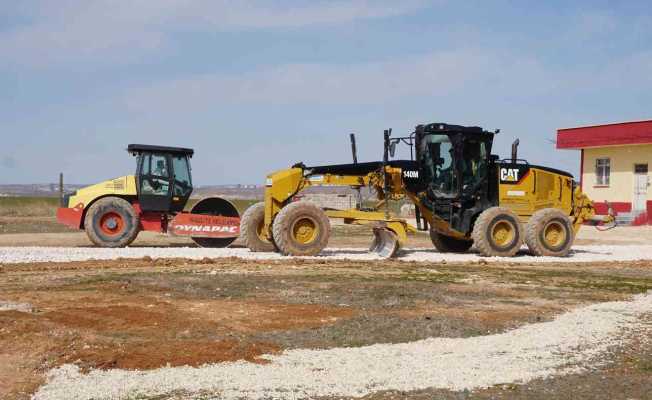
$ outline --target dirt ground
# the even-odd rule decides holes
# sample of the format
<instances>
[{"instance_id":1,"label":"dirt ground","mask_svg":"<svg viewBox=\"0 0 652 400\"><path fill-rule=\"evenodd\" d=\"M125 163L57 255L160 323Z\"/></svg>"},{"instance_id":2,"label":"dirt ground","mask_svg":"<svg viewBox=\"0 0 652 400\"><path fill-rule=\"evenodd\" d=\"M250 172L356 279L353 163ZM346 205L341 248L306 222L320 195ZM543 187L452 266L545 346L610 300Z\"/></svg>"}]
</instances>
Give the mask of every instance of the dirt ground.
<instances>
[{"instance_id":1,"label":"dirt ground","mask_svg":"<svg viewBox=\"0 0 652 400\"><path fill-rule=\"evenodd\" d=\"M294 348L324 348L410 341L430 337L464 337L489 334L549 319L563 311L588 303L615 300L652 289L652 261L621 264L511 265L460 264L428 265L391 261L384 262L252 261L229 259L197 260L128 260L2 265L0 269L0 301L30 305L27 311L0 311L0 399L26 399L43 381L43 373L53 367L73 362L85 369L96 368L150 369L165 366L192 365L235 360L261 362L259 355ZM594 382L587 394L610 393L618 399L623 384L644 388L640 382L652 382L652 350L641 344L628 350L607 370L595 372L613 378L607 381L588 376L561 378L558 387L535 382L524 386L543 397L570 394L572 380ZM380 393L371 398L430 398L435 392L443 398L467 398L458 393L435 391L431 393ZM475 398L516 398L526 388L511 388L474 393Z\"/></svg>"},{"instance_id":2,"label":"dirt ground","mask_svg":"<svg viewBox=\"0 0 652 400\"><path fill-rule=\"evenodd\" d=\"M87 370L93 368L147 369L238 360L263 362L258 356L293 348L324 348L405 342L431 337L468 337L500 332L526 324L548 320L564 311L590 303L624 299L633 294L652 290L652 261L620 263L510 264L475 263L430 265L396 261L368 262L307 260L263 261L224 259L194 261L181 259L145 259L60 263L0 264L0 305L22 304L21 311L6 308L0 312L0 399L27 399L44 381L44 374L51 368L72 362ZM411 393L376 393L367 399L546 399L550 398L587 399L652 399L652 345L641 342L628 344L607 366L588 373L532 382L524 385L508 384L470 393L429 390ZM5 233L0 235L0 246L89 246L85 234L46 224L42 230L35 230L43 217L1 217ZM577 244L652 244L652 229L645 227L600 232L584 227L577 239ZM364 228L335 226L331 247L365 247L372 237ZM192 241L144 232L134 246L193 246ZM427 234L411 236L409 247L432 247Z\"/></svg>"}]
</instances>

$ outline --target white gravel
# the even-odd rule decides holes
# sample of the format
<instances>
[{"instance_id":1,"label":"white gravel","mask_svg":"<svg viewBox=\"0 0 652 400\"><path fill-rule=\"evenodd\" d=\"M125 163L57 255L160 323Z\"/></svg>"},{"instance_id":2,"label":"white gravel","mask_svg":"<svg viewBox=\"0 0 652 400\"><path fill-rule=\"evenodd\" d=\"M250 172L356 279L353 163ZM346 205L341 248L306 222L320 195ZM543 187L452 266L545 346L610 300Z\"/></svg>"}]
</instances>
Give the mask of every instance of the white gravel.
<instances>
[{"instance_id":1,"label":"white gravel","mask_svg":"<svg viewBox=\"0 0 652 400\"><path fill-rule=\"evenodd\" d=\"M3 311L14 311L27 312L31 312L33 311L33 307L31 304L27 303L17 303L9 301L4 301L0 300L0 312Z\"/></svg>"},{"instance_id":2,"label":"white gravel","mask_svg":"<svg viewBox=\"0 0 652 400\"><path fill-rule=\"evenodd\" d=\"M0 263L61 262L96 260L108 260L120 258L136 259L148 256L152 258L184 258L193 259L235 257L246 259L282 260L288 258L275 253L254 253L245 248L225 248L221 249L161 247L138 247L114 249L99 248L67 247L0 247ZM484 260L488 262L518 262L522 263L545 262L575 262L652 260L652 245L591 245L589 246L575 246L569 257L561 258L531 256L525 248L514 258L482 257L475 253L458 254L440 253L432 249L404 249L397 260L435 263L443 261L450 262L470 262ZM363 249L344 249L330 248L323 251L320 256L307 258L343 260L377 260L381 258Z\"/></svg>"},{"instance_id":3,"label":"white gravel","mask_svg":"<svg viewBox=\"0 0 652 400\"><path fill-rule=\"evenodd\" d=\"M95 370L83 376L75 365L66 365L50 372L47 383L33 396L33 400L96 399L126 399L183 392L191 399L199 393L206 399L206 392L219 399L304 399L322 396L362 396L381 390L409 391L430 388L440 388L453 390L476 389L504 383L524 383L534 379L576 372L599 365L601 359L608 359L610 350L634 335L649 340L652 330L652 291L646 295L638 295L630 301L602 303L575 310L548 322L530 325L501 334L468 338L434 338L403 344L379 344L357 348L338 348L326 350L291 350L276 356L267 356L271 363L263 365L241 362L216 364L195 368L189 367L163 368L151 371Z\"/></svg>"}]
</instances>

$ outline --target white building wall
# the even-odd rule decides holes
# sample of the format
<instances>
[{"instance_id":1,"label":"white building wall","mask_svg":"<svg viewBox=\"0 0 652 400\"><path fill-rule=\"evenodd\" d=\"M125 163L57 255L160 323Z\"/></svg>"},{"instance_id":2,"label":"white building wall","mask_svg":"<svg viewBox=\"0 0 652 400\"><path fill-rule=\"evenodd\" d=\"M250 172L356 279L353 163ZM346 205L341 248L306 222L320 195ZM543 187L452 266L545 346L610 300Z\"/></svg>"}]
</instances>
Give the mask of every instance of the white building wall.
<instances>
[{"instance_id":1,"label":"white building wall","mask_svg":"<svg viewBox=\"0 0 652 400\"><path fill-rule=\"evenodd\" d=\"M652 143L643 145L633 145L613 146L584 149L583 171L582 178L583 191L595 202L602 202L606 201L621 203L629 203L633 202L634 184L634 164L648 164L648 168L652 173ZM596 169L596 162L597 158L609 158L611 166L610 181L609 186L601 186L597 184ZM652 188L648 188L647 195L647 201L652 201ZM648 177L652 176L649 171Z\"/></svg>"}]
</instances>

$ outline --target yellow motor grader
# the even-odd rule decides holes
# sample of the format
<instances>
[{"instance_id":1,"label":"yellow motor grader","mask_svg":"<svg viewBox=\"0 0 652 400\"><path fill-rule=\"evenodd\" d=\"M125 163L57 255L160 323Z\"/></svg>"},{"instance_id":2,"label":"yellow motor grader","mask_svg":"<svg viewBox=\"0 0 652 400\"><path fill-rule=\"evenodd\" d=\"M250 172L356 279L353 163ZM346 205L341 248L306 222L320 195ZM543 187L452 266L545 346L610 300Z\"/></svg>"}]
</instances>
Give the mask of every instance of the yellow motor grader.
<instances>
[{"instance_id":1,"label":"yellow motor grader","mask_svg":"<svg viewBox=\"0 0 652 400\"><path fill-rule=\"evenodd\" d=\"M495 133L479 128L439 123L418 126L406 137L391 137L391 129L384 132L384 156L383 161L309 167L301 163L267 176L264 201L249 208L242 217L240 230L245 244L253 251L277 251L285 255L310 256L319 254L328 244L331 228L329 218L341 218L344 223L369 226L373 230L374 240L370 250L384 257L393 257L406 242L408 233L428 229L433 243L440 252L466 252L473 244L483 256L512 257L525 242L532 253L538 256L567 256L580 226L588 221L597 224L613 223L613 215L597 218L592 201L577 187L571 174L552 168L531 164L517 157L518 140L512 145L512 158L503 160L491 153ZM349 186L355 189L369 187L377 193L378 200L374 207L344 210L324 209L305 201L293 201L294 196L303 190L315 186ZM405 199L415 203L417 226L413 226L389 213L388 201ZM409 145L411 156L409 160L393 160L396 146L401 143Z\"/></svg>"}]
</instances>

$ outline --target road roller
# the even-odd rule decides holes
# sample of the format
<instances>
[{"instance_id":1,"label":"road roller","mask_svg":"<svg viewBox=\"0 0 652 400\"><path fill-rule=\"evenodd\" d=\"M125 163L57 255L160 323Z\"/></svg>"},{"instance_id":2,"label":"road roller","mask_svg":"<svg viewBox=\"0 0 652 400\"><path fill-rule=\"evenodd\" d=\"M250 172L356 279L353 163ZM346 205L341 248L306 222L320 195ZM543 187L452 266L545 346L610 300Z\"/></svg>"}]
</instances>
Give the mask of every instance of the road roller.
<instances>
[{"instance_id":1,"label":"road roller","mask_svg":"<svg viewBox=\"0 0 652 400\"><path fill-rule=\"evenodd\" d=\"M63 195L57 213L57 221L78 230L84 230L91 242L100 247L125 247L132 243L141 231L149 231L172 235L190 237L200 247L228 247L240 234L240 217L237 209L230 201L219 197L207 197L200 200L189 211L185 210L193 190L190 160L194 153L194 149L153 145L131 144L126 148L137 160L136 174L112 179Z\"/></svg>"}]
</instances>

